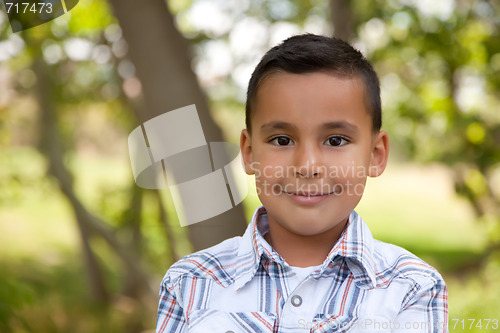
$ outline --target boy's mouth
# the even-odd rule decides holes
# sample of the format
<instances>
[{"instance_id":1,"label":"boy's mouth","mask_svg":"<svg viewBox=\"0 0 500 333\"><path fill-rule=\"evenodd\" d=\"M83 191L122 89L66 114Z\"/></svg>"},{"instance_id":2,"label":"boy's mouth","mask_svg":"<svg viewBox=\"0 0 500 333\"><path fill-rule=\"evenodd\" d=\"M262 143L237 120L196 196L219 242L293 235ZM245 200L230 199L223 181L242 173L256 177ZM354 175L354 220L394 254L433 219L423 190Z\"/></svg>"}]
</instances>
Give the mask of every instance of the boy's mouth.
<instances>
[{"instance_id":1,"label":"boy's mouth","mask_svg":"<svg viewBox=\"0 0 500 333\"><path fill-rule=\"evenodd\" d=\"M289 192L283 192L287 195L294 196L312 197L321 196L325 196L330 195L336 193L334 192L307 192L301 191L293 192L287 191Z\"/></svg>"},{"instance_id":2,"label":"boy's mouth","mask_svg":"<svg viewBox=\"0 0 500 333\"><path fill-rule=\"evenodd\" d=\"M291 200L297 204L307 206L319 204L331 196L335 192L316 192L294 191L284 191L283 193Z\"/></svg>"}]
</instances>

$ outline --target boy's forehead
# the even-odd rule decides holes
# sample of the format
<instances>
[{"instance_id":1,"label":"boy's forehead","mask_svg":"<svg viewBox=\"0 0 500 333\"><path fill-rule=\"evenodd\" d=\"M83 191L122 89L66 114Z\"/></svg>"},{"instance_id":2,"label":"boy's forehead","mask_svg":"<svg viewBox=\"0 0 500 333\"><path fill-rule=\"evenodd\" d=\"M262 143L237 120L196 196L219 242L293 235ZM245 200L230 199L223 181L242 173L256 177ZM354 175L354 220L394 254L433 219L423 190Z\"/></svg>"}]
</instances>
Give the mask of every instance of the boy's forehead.
<instances>
[{"instance_id":1,"label":"boy's forehead","mask_svg":"<svg viewBox=\"0 0 500 333\"><path fill-rule=\"evenodd\" d=\"M352 117L352 113L356 110L362 110L365 116L371 117L366 105L365 87L362 78L355 76L349 76L320 72L298 74L279 72L269 76L261 83L256 95L252 119L258 118L259 122L273 120L276 124L296 115L303 116L302 121L306 122L318 117L326 119L334 118L334 121L328 119L327 123L338 122Z\"/></svg>"}]
</instances>

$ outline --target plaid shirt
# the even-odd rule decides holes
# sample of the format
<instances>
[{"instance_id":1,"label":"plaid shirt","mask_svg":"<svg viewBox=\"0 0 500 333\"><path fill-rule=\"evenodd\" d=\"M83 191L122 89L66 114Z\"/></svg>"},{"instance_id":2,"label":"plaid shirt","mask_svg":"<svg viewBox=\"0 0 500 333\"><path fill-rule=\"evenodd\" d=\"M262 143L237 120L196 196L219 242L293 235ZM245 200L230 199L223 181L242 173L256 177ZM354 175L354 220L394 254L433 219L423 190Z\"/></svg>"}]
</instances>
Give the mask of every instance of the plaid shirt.
<instances>
[{"instance_id":1,"label":"plaid shirt","mask_svg":"<svg viewBox=\"0 0 500 333\"><path fill-rule=\"evenodd\" d=\"M297 277L294 271L262 237L269 231L266 210L261 206L255 212L251 222L243 236L229 239L211 248L186 256L170 268L162 281L156 332L244 333L348 332L448 332L447 290L443 279L436 270L409 252L397 246L374 240L367 226L354 210L341 236L322 265L293 287L291 281Z\"/></svg>"}]
</instances>

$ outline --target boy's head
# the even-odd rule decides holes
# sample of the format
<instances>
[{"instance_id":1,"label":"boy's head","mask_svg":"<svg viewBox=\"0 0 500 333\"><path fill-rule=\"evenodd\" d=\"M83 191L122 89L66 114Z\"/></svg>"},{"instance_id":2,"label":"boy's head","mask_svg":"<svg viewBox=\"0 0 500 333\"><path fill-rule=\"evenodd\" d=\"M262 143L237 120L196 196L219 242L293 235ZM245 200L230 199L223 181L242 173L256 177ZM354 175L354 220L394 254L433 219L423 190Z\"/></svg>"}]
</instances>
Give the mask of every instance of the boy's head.
<instances>
[{"instance_id":1,"label":"boy's head","mask_svg":"<svg viewBox=\"0 0 500 333\"><path fill-rule=\"evenodd\" d=\"M339 39L311 34L305 34L291 37L268 51L263 57L255 69L248 84L245 119L247 130L252 132L251 119L254 112L254 103L258 90L263 82L272 75L281 72L300 74L318 72L328 73L341 78L361 78L364 84L366 109L372 117L372 127L374 132L378 132L382 124L380 90L378 77L371 65L360 52L347 43Z\"/></svg>"},{"instance_id":2,"label":"boy's head","mask_svg":"<svg viewBox=\"0 0 500 333\"><path fill-rule=\"evenodd\" d=\"M380 130L381 122L379 88L377 77L371 66L360 53L346 43L336 39L311 35L303 35L290 38L268 52L256 68L249 83L247 107L247 128L242 131L240 144L246 173L255 174L257 193L268 214L271 237L284 234L307 236L322 235L328 239L335 239L341 232L351 211L355 208L362 196L367 177L380 175L385 168L388 152L388 135Z\"/></svg>"}]
</instances>

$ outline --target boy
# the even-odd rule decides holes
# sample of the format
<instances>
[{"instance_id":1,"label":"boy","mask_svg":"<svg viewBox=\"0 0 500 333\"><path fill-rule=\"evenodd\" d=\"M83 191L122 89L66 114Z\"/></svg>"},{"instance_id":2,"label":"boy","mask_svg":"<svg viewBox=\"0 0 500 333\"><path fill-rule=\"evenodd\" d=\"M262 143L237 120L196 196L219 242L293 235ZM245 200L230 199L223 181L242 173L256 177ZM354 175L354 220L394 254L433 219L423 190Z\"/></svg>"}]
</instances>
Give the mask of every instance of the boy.
<instances>
[{"instance_id":1,"label":"boy","mask_svg":"<svg viewBox=\"0 0 500 333\"><path fill-rule=\"evenodd\" d=\"M377 177L385 170L389 146L387 133L381 130L381 108L379 82L376 74L367 60L348 44L338 39L307 34L292 37L268 51L257 66L249 82L246 109L246 128L242 131L240 144L246 173L255 175L258 195L263 205L257 209L244 235L229 239L215 246L183 258L169 269L161 285L157 332L356 332L447 332L447 293L445 283L437 271L402 248L374 240L367 226L354 210L362 196L367 176Z\"/></svg>"}]
</instances>

